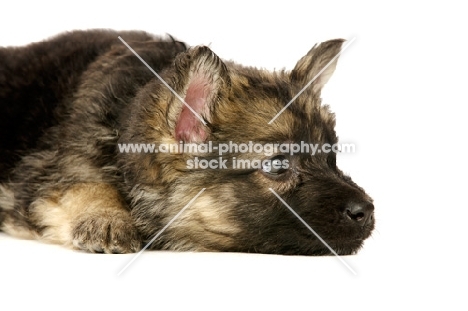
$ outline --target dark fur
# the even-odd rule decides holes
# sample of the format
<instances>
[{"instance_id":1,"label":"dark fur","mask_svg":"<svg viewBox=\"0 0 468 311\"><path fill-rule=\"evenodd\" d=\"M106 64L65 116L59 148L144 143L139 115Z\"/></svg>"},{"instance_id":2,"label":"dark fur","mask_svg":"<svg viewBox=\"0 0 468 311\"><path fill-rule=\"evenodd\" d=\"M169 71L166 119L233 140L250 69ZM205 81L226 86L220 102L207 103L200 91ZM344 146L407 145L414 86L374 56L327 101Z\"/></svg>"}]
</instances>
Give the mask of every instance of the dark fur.
<instances>
[{"instance_id":1,"label":"dark fur","mask_svg":"<svg viewBox=\"0 0 468 311\"><path fill-rule=\"evenodd\" d=\"M317 46L297 64L293 71L271 73L222 61L206 47L187 49L185 44L172 40L163 40L142 32L89 31L68 33L50 40L19 48L4 48L0 50L0 180L0 222L8 233L38 237L91 251L118 252L136 251L170 221L203 187L207 189L152 245L153 249L228 251L321 255L330 253L268 189L273 189L340 254L351 254L359 249L374 227L372 215L365 225L349 217L349 205L365 206L372 213L372 199L336 167L334 154L285 156L291 162L291 168L275 176L256 169L234 170L187 170L186 161L194 156L190 154L119 153L117 143L229 141L296 142L336 143L334 115L320 101L320 89L328 78L326 72L271 125L266 124L340 49L342 40L332 40ZM119 35L188 102L192 92L206 101L202 107L194 106L207 122L206 127L188 112L180 101L117 39ZM248 158L255 155L231 154L227 157ZM216 155L203 155L208 159Z\"/></svg>"}]
</instances>

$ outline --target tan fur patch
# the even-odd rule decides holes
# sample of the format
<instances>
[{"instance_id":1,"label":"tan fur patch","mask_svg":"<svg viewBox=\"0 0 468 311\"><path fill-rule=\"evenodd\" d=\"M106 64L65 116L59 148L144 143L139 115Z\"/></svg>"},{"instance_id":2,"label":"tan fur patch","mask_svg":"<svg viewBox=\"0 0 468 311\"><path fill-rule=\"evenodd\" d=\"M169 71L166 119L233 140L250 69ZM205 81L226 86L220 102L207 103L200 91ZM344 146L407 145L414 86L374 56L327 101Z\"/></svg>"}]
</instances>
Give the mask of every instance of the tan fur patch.
<instances>
[{"instance_id":1,"label":"tan fur patch","mask_svg":"<svg viewBox=\"0 0 468 311\"><path fill-rule=\"evenodd\" d=\"M125 210L123 203L117 191L109 185L105 184L92 184L85 183L72 186L63 193L56 193L50 194L48 199L39 199L32 203L31 210L31 218L35 220L40 226L46 227L42 234L41 238L48 241L72 246L72 225L74 220L79 219L83 214L109 210L120 209Z\"/></svg>"},{"instance_id":2,"label":"tan fur patch","mask_svg":"<svg viewBox=\"0 0 468 311\"><path fill-rule=\"evenodd\" d=\"M0 209L7 210L13 210L14 206L14 193L8 186L0 184Z\"/></svg>"},{"instance_id":3,"label":"tan fur patch","mask_svg":"<svg viewBox=\"0 0 468 311\"><path fill-rule=\"evenodd\" d=\"M173 235L171 243L178 245L179 250L208 251L212 251L216 248L210 248L210 245L220 248L227 248L234 245L235 241L234 236L241 230L234 225L228 213L229 208L226 208L227 202L224 198L214 198L208 195L201 195L196 201L181 214L179 218L175 220L171 227L172 229L177 228L172 233ZM190 239L192 243L186 243L187 235ZM197 248L193 247L198 244ZM186 248L190 245L190 249Z\"/></svg>"},{"instance_id":4,"label":"tan fur patch","mask_svg":"<svg viewBox=\"0 0 468 311\"><path fill-rule=\"evenodd\" d=\"M6 233L12 236L22 239L27 239L31 240L34 239L38 239L38 238L37 234L28 228L23 227L16 225L18 224L13 223L11 219L7 217L3 223L1 229Z\"/></svg>"},{"instance_id":5,"label":"tan fur patch","mask_svg":"<svg viewBox=\"0 0 468 311\"><path fill-rule=\"evenodd\" d=\"M4 211L5 215L5 219L1 225L1 230L10 235L23 239L33 239L37 238L34 232L28 228L24 226L19 225L13 218L10 213L20 213L14 210L14 201L15 203L14 192L6 185L0 185L0 208Z\"/></svg>"}]
</instances>

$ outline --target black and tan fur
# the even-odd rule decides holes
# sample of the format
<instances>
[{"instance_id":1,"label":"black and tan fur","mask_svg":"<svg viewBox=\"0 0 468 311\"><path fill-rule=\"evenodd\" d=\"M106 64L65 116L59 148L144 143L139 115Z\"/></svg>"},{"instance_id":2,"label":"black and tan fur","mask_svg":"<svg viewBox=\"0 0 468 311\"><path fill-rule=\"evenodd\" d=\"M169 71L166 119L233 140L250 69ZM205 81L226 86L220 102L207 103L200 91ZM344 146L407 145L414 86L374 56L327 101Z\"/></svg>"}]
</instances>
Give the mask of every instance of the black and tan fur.
<instances>
[{"instance_id":1,"label":"black and tan fur","mask_svg":"<svg viewBox=\"0 0 468 311\"><path fill-rule=\"evenodd\" d=\"M7 233L21 237L42 239L93 252L136 252L171 220L201 189L207 188L150 246L154 249L193 251L228 251L318 255L331 253L268 189L273 188L338 254L355 254L374 227L372 199L336 167L335 153L323 154L273 155L287 159L292 166L276 174L270 174L260 169L227 169L213 170L187 169L186 161L195 155L184 153L119 153L118 143L166 143L220 141L298 142L337 143L334 115L320 102L320 90L334 71L336 61L287 109L269 126L270 119L340 51L342 40L333 40L317 45L300 60L291 72L270 72L223 61L207 47L188 48L179 41L161 39L142 32L95 31L70 33L25 47L0 49L0 228ZM137 58L118 39L120 35L206 121L206 126ZM228 160L258 156L250 154L228 154ZM204 154L205 159L215 154Z\"/></svg>"}]
</instances>

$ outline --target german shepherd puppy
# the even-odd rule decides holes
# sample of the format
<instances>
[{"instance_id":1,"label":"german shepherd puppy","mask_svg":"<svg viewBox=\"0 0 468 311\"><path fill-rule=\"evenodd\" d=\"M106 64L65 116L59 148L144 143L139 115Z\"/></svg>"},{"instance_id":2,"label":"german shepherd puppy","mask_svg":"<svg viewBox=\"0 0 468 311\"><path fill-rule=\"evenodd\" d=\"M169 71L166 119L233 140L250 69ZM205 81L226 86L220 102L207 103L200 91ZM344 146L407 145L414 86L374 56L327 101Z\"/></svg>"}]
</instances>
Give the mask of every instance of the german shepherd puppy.
<instances>
[{"instance_id":1,"label":"german shepherd puppy","mask_svg":"<svg viewBox=\"0 0 468 311\"><path fill-rule=\"evenodd\" d=\"M343 40L331 40L315 46L300 60L292 71L268 72L222 60L206 46L188 48L184 43L169 39L162 39L143 32L119 32L96 30L73 32L23 47L0 48L0 230L18 237L40 239L92 252L119 253L135 252L151 241L150 248L183 251L222 251L312 255L324 255L332 253L300 220L304 221L338 254L355 254L374 228L373 200L336 166L336 152L296 152L280 147L303 144L332 145L337 143L334 114L321 103L320 91L334 71ZM276 147L269 153L254 152L251 147L267 145ZM210 150L187 152L183 146L211 146ZM270 122L312 79L314 81L276 118ZM181 148L166 153L160 146L177 146ZM220 143L224 143L230 149L221 154Z\"/></svg>"}]
</instances>

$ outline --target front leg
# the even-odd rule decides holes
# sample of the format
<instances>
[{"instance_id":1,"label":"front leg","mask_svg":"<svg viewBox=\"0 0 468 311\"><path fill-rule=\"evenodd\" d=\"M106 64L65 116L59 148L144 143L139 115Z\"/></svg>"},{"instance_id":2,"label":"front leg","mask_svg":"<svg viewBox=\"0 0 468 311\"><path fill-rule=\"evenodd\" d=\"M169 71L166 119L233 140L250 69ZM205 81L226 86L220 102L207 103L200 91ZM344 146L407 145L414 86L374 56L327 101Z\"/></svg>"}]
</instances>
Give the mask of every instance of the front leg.
<instances>
[{"instance_id":1,"label":"front leg","mask_svg":"<svg viewBox=\"0 0 468 311\"><path fill-rule=\"evenodd\" d=\"M43 198L36 200L32 205L30 211L31 218L39 227L44 228L40 232L40 237L45 240L62 244L91 252L122 253L137 252L141 247L141 239L125 204L117 190L109 184L101 183L79 183L68 187L64 190L57 190Z\"/></svg>"}]
</instances>

